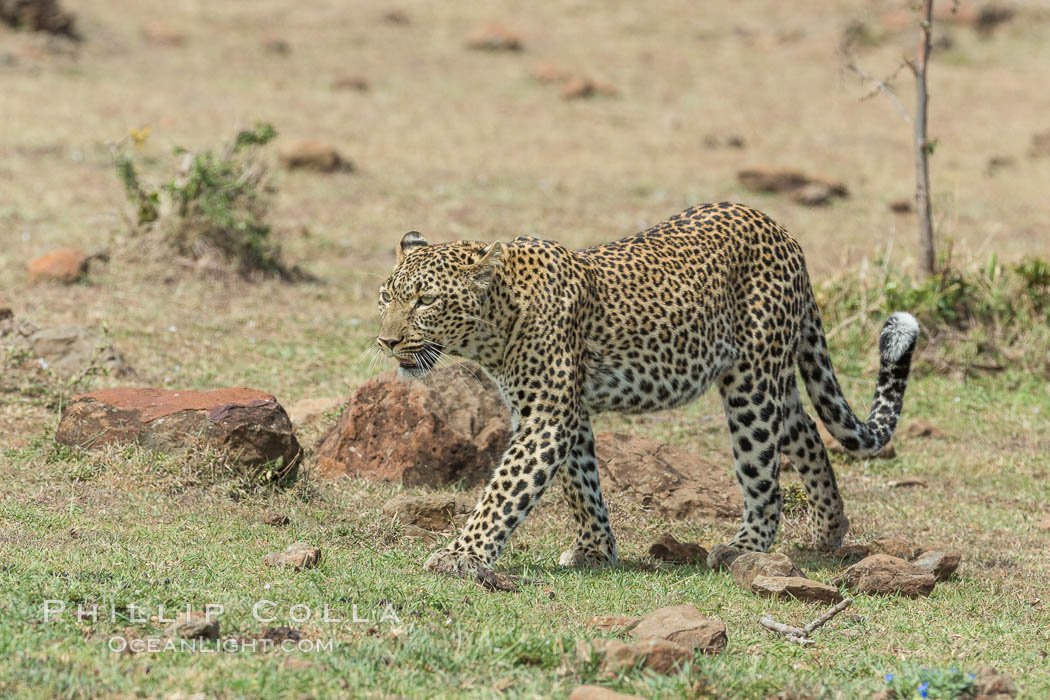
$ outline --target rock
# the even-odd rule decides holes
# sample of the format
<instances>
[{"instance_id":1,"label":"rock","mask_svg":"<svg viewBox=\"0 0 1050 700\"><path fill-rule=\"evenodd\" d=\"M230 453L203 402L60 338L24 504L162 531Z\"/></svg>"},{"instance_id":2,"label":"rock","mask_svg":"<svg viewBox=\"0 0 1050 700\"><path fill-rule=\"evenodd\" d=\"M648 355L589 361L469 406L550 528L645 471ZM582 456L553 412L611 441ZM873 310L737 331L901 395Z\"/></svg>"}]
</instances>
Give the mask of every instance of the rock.
<instances>
[{"instance_id":1,"label":"rock","mask_svg":"<svg viewBox=\"0 0 1050 700\"><path fill-rule=\"evenodd\" d=\"M327 173L339 171L352 171L354 167L353 163L341 155L336 148L329 144L319 140L302 140L283 144L278 153L279 160L286 168L308 170Z\"/></svg>"},{"instance_id":2,"label":"rock","mask_svg":"<svg viewBox=\"0 0 1050 700\"><path fill-rule=\"evenodd\" d=\"M994 667L985 665L976 671L975 692L977 698L993 698L997 700L1004 698L1014 697L1018 692L1014 682L1008 675L999 673Z\"/></svg>"},{"instance_id":3,"label":"rock","mask_svg":"<svg viewBox=\"0 0 1050 700\"><path fill-rule=\"evenodd\" d=\"M92 363L98 368L106 370L113 376L122 377L133 374L131 367L125 362L121 354L104 338L90 329L73 325L35 330L26 339L27 348L35 358L42 359L48 368L61 378L68 378L87 370Z\"/></svg>"},{"instance_id":4,"label":"rock","mask_svg":"<svg viewBox=\"0 0 1050 700\"><path fill-rule=\"evenodd\" d=\"M745 553L745 550L740 549L731 545L721 543L716 545L710 550L707 561L708 567L712 570L717 571L730 568L733 562Z\"/></svg>"},{"instance_id":5,"label":"rock","mask_svg":"<svg viewBox=\"0 0 1050 700\"><path fill-rule=\"evenodd\" d=\"M399 483L408 486L444 487L457 482L469 486L485 482L501 458L510 437L509 415L495 384L475 366L460 363L446 368L437 369L421 380L400 379L390 371L360 386L351 397L338 422L322 439L316 449L318 469L322 476L331 477L348 474L378 481Z\"/></svg>"},{"instance_id":6,"label":"rock","mask_svg":"<svg viewBox=\"0 0 1050 700\"><path fill-rule=\"evenodd\" d=\"M1028 152L1028 156L1033 159L1046 157L1050 157L1050 128L1045 131L1034 133L1031 138L1031 144Z\"/></svg>"},{"instance_id":7,"label":"rock","mask_svg":"<svg viewBox=\"0 0 1050 700\"><path fill-rule=\"evenodd\" d=\"M586 626L597 630L601 632L615 636L620 636L632 630L642 618L640 617L595 616L588 619L585 623Z\"/></svg>"},{"instance_id":8,"label":"rock","mask_svg":"<svg viewBox=\"0 0 1050 700\"><path fill-rule=\"evenodd\" d=\"M749 589L762 596L779 599L795 599L807 602L837 603L844 599L837 588L802 577L794 576L769 576L759 575L754 578Z\"/></svg>"},{"instance_id":9,"label":"rock","mask_svg":"<svg viewBox=\"0 0 1050 700\"><path fill-rule=\"evenodd\" d=\"M925 479L918 477L908 477L903 479L888 481L886 485L890 488L905 488L918 487L925 488L929 486Z\"/></svg>"},{"instance_id":10,"label":"rock","mask_svg":"<svg viewBox=\"0 0 1050 700\"><path fill-rule=\"evenodd\" d=\"M754 579L759 576L774 577L799 577L806 578L804 572L799 568L785 555L780 553L747 552L737 557L729 566L729 570L737 584L745 590L750 590Z\"/></svg>"},{"instance_id":11,"label":"rock","mask_svg":"<svg viewBox=\"0 0 1050 700\"><path fill-rule=\"evenodd\" d=\"M77 249L65 247L53 250L27 263L28 278L30 282L53 281L69 284L75 283L87 273L91 256Z\"/></svg>"},{"instance_id":12,"label":"rock","mask_svg":"<svg viewBox=\"0 0 1050 700\"><path fill-rule=\"evenodd\" d=\"M269 513L264 517L263 522L269 526L278 527L283 527L290 524L291 520L289 516L279 513Z\"/></svg>"},{"instance_id":13,"label":"rock","mask_svg":"<svg viewBox=\"0 0 1050 700\"><path fill-rule=\"evenodd\" d=\"M583 664L588 664L597 656L600 673L607 678L617 677L623 673L636 668L641 668L660 674L668 674L677 670L685 663L694 657L694 652L673 642L662 639L648 639L633 643L629 643L616 639L595 639L590 641L579 640L576 645L577 660Z\"/></svg>"},{"instance_id":14,"label":"rock","mask_svg":"<svg viewBox=\"0 0 1050 700\"><path fill-rule=\"evenodd\" d=\"M867 545L854 544L852 545L845 545L836 549L831 553L833 557L849 563L854 563L870 555L870 549Z\"/></svg>"},{"instance_id":15,"label":"rock","mask_svg":"<svg viewBox=\"0 0 1050 700\"><path fill-rule=\"evenodd\" d=\"M889 203L889 207L892 212L898 214L910 214L913 210L913 203L909 200L895 200Z\"/></svg>"},{"instance_id":16,"label":"rock","mask_svg":"<svg viewBox=\"0 0 1050 700\"><path fill-rule=\"evenodd\" d=\"M386 12L381 16L381 19L388 24L399 25L406 25L411 24L411 20L408 14L404 11L400 9L394 9Z\"/></svg>"},{"instance_id":17,"label":"rock","mask_svg":"<svg viewBox=\"0 0 1050 700\"><path fill-rule=\"evenodd\" d=\"M689 453L641 436L604 432L596 437L596 451L601 482L607 491L629 498L665 517L677 520L705 519L727 521L738 521L743 507L739 488L726 466L706 461Z\"/></svg>"},{"instance_id":18,"label":"rock","mask_svg":"<svg viewBox=\"0 0 1050 700\"><path fill-rule=\"evenodd\" d=\"M493 22L482 25L476 28L466 39L466 46L471 49L493 51L521 51L523 47L523 41L521 35L502 24Z\"/></svg>"},{"instance_id":19,"label":"rock","mask_svg":"<svg viewBox=\"0 0 1050 700\"><path fill-rule=\"evenodd\" d=\"M383 512L388 517L399 519L402 523L415 526L428 531L443 531L457 526L457 516L471 513L475 503L470 497L460 494L434 493L421 495L399 495L390 500L384 505Z\"/></svg>"},{"instance_id":20,"label":"rock","mask_svg":"<svg viewBox=\"0 0 1050 700\"><path fill-rule=\"evenodd\" d=\"M167 627L166 634L171 638L196 639L210 639L214 640L219 638L219 623L217 619L211 619L206 613L198 611L187 611L179 614L173 623Z\"/></svg>"},{"instance_id":21,"label":"rock","mask_svg":"<svg viewBox=\"0 0 1050 700\"><path fill-rule=\"evenodd\" d=\"M915 438L946 439L945 434L941 430L922 419L917 419L910 422L903 430L903 435L910 438Z\"/></svg>"},{"instance_id":22,"label":"rock","mask_svg":"<svg viewBox=\"0 0 1050 700\"><path fill-rule=\"evenodd\" d=\"M917 568L933 574L937 581L944 581L951 577L957 569L961 560L961 555L932 550L923 552L910 563Z\"/></svg>"},{"instance_id":23,"label":"rock","mask_svg":"<svg viewBox=\"0 0 1050 700\"><path fill-rule=\"evenodd\" d=\"M322 398L309 398L300 400L291 406L287 411L294 427L302 427L317 421L326 413L334 411L340 407L343 402L337 398L326 397Z\"/></svg>"},{"instance_id":24,"label":"rock","mask_svg":"<svg viewBox=\"0 0 1050 700\"><path fill-rule=\"evenodd\" d=\"M871 554L884 554L894 557L906 560L911 560L919 553L919 549L913 545L900 539L885 537L877 538L870 543L868 547Z\"/></svg>"},{"instance_id":25,"label":"rock","mask_svg":"<svg viewBox=\"0 0 1050 700\"><path fill-rule=\"evenodd\" d=\"M835 197L848 198L848 191L844 184L812 177L797 171L764 167L758 167L738 171L737 178L739 183L752 191L761 192L787 194L798 203L810 206L825 204Z\"/></svg>"},{"instance_id":26,"label":"rock","mask_svg":"<svg viewBox=\"0 0 1050 700\"><path fill-rule=\"evenodd\" d=\"M702 563L705 567L708 554L707 550L695 543L683 543L678 541L670 535L665 534L655 543L650 546L649 553L653 558L670 563L680 563L689 564Z\"/></svg>"},{"instance_id":27,"label":"rock","mask_svg":"<svg viewBox=\"0 0 1050 700\"><path fill-rule=\"evenodd\" d=\"M287 40L277 37L271 37L264 40L262 44L263 49L267 52L279 55L289 55L291 52L291 45Z\"/></svg>"},{"instance_id":28,"label":"rock","mask_svg":"<svg viewBox=\"0 0 1050 700\"><path fill-rule=\"evenodd\" d=\"M370 84L368 80L362 76L352 75L338 77L333 80L330 87L335 91L341 91L345 90L361 92L367 92L370 88Z\"/></svg>"},{"instance_id":29,"label":"rock","mask_svg":"<svg viewBox=\"0 0 1050 700\"><path fill-rule=\"evenodd\" d=\"M819 434L826 449L830 453L843 455L854 457L852 453L848 452L819 420L816 423ZM892 441L885 445L876 453L864 457L861 459L891 459L896 457L896 451Z\"/></svg>"},{"instance_id":30,"label":"rock","mask_svg":"<svg viewBox=\"0 0 1050 700\"><path fill-rule=\"evenodd\" d=\"M989 177L994 177L1002 170L1014 167L1016 164L1016 160L1014 157L1005 155L998 155L989 158L986 165L985 174Z\"/></svg>"},{"instance_id":31,"label":"rock","mask_svg":"<svg viewBox=\"0 0 1050 700\"><path fill-rule=\"evenodd\" d=\"M1050 532L1050 517L1047 517L1035 525L1037 529L1043 532Z\"/></svg>"},{"instance_id":32,"label":"rock","mask_svg":"<svg viewBox=\"0 0 1050 700\"><path fill-rule=\"evenodd\" d=\"M179 47L185 44L186 40L186 35L170 26L160 22L151 22L141 26L141 33L143 37L147 42L158 45L174 47Z\"/></svg>"},{"instance_id":33,"label":"rock","mask_svg":"<svg viewBox=\"0 0 1050 700\"><path fill-rule=\"evenodd\" d=\"M310 546L301 542L295 542L282 552L266 554L263 561L266 565L274 567L285 567L300 570L314 568L321 562L321 548Z\"/></svg>"},{"instance_id":34,"label":"rock","mask_svg":"<svg viewBox=\"0 0 1050 700\"><path fill-rule=\"evenodd\" d=\"M165 452L182 450L191 444L203 444L225 452L245 466L258 466L280 460L286 469L285 476L292 476L301 456L301 450L286 412L271 394L253 389L235 388L201 392L158 389L112 388L77 396L64 408L55 436L56 442L92 449L115 443L136 443L147 449Z\"/></svg>"},{"instance_id":35,"label":"rock","mask_svg":"<svg viewBox=\"0 0 1050 700\"><path fill-rule=\"evenodd\" d=\"M567 100L586 98L602 95L603 96L615 96L619 93L615 87L608 83L581 76L576 76L566 80L561 92L561 98Z\"/></svg>"},{"instance_id":36,"label":"rock","mask_svg":"<svg viewBox=\"0 0 1050 700\"><path fill-rule=\"evenodd\" d=\"M0 22L16 30L40 31L56 35L62 35L74 40L80 40L81 36L75 27L75 16L62 10L58 0L0 0Z\"/></svg>"},{"instance_id":37,"label":"rock","mask_svg":"<svg viewBox=\"0 0 1050 700\"><path fill-rule=\"evenodd\" d=\"M658 609L644 616L629 633L639 640L656 639L668 640L691 650L698 650L706 654L717 654L723 651L727 643L726 627L722 622L705 617L695 606L686 604Z\"/></svg>"},{"instance_id":38,"label":"rock","mask_svg":"<svg viewBox=\"0 0 1050 700\"><path fill-rule=\"evenodd\" d=\"M601 686L586 685L578 687L569 695L568 700L645 700L639 696L622 694Z\"/></svg>"},{"instance_id":39,"label":"rock","mask_svg":"<svg viewBox=\"0 0 1050 700\"><path fill-rule=\"evenodd\" d=\"M1004 4L990 3L981 7L974 22L974 26L979 36L986 38L990 37L997 27L1013 18L1016 11L1014 8Z\"/></svg>"},{"instance_id":40,"label":"rock","mask_svg":"<svg viewBox=\"0 0 1050 700\"><path fill-rule=\"evenodd\" d=\"M935 576L918 568L904 560L885 554L874 554L851 566L831 582L835 586L846 586L860 593L879 595L900 595L913 598L921 596L928 596L933 590L935 583Z\"/></svg>"}]
</instances>

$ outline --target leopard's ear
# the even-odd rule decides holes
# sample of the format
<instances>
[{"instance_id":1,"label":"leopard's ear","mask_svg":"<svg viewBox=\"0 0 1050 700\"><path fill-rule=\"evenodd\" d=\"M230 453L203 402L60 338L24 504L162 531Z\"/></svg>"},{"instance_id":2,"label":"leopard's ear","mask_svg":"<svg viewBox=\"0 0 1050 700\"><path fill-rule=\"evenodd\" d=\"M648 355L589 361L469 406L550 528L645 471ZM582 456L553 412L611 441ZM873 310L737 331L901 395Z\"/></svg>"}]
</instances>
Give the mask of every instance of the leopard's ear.
<instances>
[{"instance_id":1,"label":"leopard's ear","mask_svg":"<svg viewBox=\"0 0 1050 700\"><path fill-rule=\"evenodd\" d=\"M483 289L488 287L495 275L495 273L501 262L501 258L503 250L503 243L496 241L489 245L483 250L481 259L471 267L475 282Z\"/></svg>"},{"instance_id":2,"label":"leopard's ear","mask_svg":"<svg viewBox=\"0 0 1050 700\"><path fill-rule=\"evenodd\" d=\"M428 245L426 241L418 231L408 231L401 239L397 251L397 262L399 263L410 253L417 248Z\"/></svg>"}]
</instances>

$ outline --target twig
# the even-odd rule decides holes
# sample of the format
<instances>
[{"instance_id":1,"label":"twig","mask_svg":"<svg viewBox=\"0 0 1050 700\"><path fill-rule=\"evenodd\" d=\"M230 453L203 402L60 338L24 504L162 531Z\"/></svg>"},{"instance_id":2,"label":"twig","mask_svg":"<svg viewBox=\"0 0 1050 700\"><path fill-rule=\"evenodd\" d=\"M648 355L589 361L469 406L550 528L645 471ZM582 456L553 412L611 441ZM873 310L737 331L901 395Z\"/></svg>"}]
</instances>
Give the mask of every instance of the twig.
<instances>
[{"instance_id":1,"label":"twig","mask_svg":"<svg viewBox=\"0 0 1050 700\"><path fill-rule=\"evenodd\" d=\"M853 603L852 599L846 598L819 617L804 627L800 628L778 622L768 616L764 616L759 619L759 624L784 636L786 640L803 646L814 644L814 640L807 638L811 633L826 624L835 616L847 608Z\"/></svg>"},{"instance_id":2,"label":"twig","mask_svg":"<svg viewBox=\"0 0 1050 700\"><path fill-rule=\"evenodd\" d=\"M858 66L851 55L847 54L847 61L844 66L855 73L864 81L871 83L873 89L868 94L861 98L861 102L867 100L880 92L884 94L890 98L902 116L910 125L914 122L908 113L892 88L891 83L903 67L910 64L906 61L902 62L890 76L882 80L876 79Z\"/></svg>"}]
</instances>

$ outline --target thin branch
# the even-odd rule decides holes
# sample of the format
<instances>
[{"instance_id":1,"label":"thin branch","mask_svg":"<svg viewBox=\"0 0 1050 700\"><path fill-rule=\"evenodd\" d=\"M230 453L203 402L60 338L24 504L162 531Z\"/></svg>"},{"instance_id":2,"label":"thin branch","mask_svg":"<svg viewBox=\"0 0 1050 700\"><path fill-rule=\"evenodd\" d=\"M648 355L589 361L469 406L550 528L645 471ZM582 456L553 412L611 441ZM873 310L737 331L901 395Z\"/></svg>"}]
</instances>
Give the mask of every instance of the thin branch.
<instances>
[{"instance_id":1,"label":"thin branch","mask_svg":"<svg viewBox=\"0 0 1050 700\"><path fill-rule=\"evenodd\" d=\"M826 624L835 616L847 608L853 603L852 599L846 598L819 617L804 627L800 628L778 622L767 616L761 617L758 622L763 626L782 635L786 640L803 646L815 644L815 641L809 638L810 634Z\"/></svg>"},{"instance_id":2,"label":"thin branch","mask_svg":"<svg viewBox=\"0 0 1050 700\"><path fill-rule=\"evenodd\" d=\"M804 635L808 635L826 624L835 616L847 608L852 604L853 600L849 598L846 598L812 622L806 625L802 630Z\"/></svg>"},{"instance_id":3,"label":"thin branch","mask_svg":"<svg viewBox=\"0 0 1050 700\"><path fill-rule=\"evenodd\" d=\"M876 79L857 65L851 56L847 51L845 67L855 73L863 80L872 85L872 90L860 100L864 101L870 99L881 92L890 98L901 115L910 124L914 123L911 117L892 88L891 82L905 66L910 65L907 61L901 63L890 76L882 80Z\"/></svg>"}]
</instances>

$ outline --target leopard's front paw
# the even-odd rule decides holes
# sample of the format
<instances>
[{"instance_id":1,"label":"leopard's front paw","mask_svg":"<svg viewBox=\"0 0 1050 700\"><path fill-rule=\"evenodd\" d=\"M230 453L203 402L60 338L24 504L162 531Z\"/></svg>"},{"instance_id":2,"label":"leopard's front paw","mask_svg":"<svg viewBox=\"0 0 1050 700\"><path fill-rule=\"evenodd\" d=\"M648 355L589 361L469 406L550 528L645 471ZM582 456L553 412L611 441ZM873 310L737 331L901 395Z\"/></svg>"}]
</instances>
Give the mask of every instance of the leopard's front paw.
<instances>
[{"instance_id":1,"label":"leopard's front paw","mask_svg":"<svg viewBox=\"0 0 1050 700\"><path fill-rule=\"evenodd\" d=\"M710 551L708 555L707 562L708 567L714 571L722 569L728 569L732 562L741 555L748 551L732 544L716 544Z\"/></svg>"},{"instance_id":2,"label":"leopard's front paw","mask_svg":"<svg viewBox=\"0 0 1050 700\"><path fill-rule=\"evenodd\" d=\"M425 570L433 572L471 579L477 578L479 573L489 569L486 563L474 556L445 547L436 551L429 557L424 566Z\"/></svg>"},{"instance_id":3,"label":"leopard's front paw","mask_svg":"<svg viewBox=\"0 0 1050 700\"><path fill-rule=\"evenodd\" d=\"M841 546L851 524L843 512L830 516L826 522L815 520L812 525L817 547L825 551L831 551Z\"/></svg>"},{"instance_id":4,"label":"leopard's front paw","mask_svg":"<svg viewBox=\"0 0 1050 700\"><path fill-rule=\"evenodd\" d=\"M571 548L562 553L559 558L559 565L566 567L588 568L592 567L615 566L618 562L618 552L614 542L605 546L576 544Z\"/></svg>"}]
</instances>

